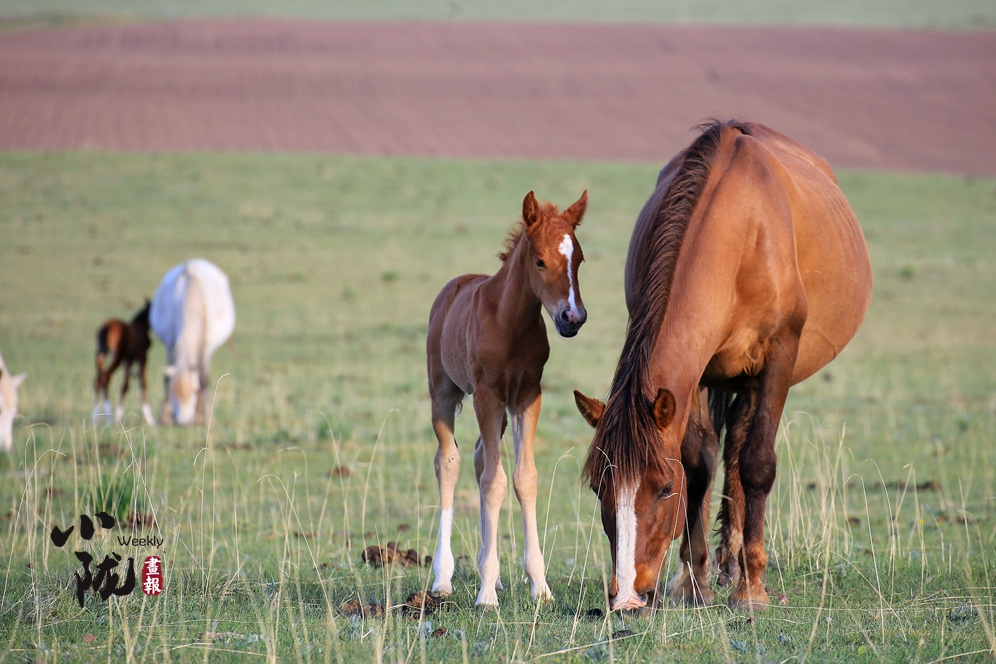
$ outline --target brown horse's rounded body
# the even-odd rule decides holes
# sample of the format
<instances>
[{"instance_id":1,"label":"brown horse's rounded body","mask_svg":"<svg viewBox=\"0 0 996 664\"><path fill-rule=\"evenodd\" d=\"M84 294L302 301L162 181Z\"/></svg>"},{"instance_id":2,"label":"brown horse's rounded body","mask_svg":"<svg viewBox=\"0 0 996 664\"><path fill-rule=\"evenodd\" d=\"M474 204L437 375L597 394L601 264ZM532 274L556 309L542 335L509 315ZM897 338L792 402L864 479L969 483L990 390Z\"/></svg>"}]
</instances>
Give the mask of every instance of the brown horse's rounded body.
<instances>
[{"instance_id":1,"label":"brown horse's rounded body","mask_svg":"<svg viewBox=\"0 0 996 664\"><path fill-rule=\"evenodd\" d=\"M656 590L669 542L683 533L682 567L670 586L674 595L694 602L710 602L707 528L709 496L718 448L717 430L726 427L724 502L721 509L722 540L715 559L725 577L738 584L730 603L757 609L768 604L761 577L767 560L763 544L764 506L775 477L774 439L789 387L810 376L834 358L858 330L870 301L873 274L862 232L827 163L804 147L761 124L713 123L662 171L655 191L641 213L633 233L626 268L626 296L631 324L607 405L578 395L579 407L597 430L584 471L602 500L603 524L614 546L613 608L641 607ZM710 417L705 387L709 391L719 422ZM617 539L631 548L617 561Z\"/></svg>"}]
</instances>

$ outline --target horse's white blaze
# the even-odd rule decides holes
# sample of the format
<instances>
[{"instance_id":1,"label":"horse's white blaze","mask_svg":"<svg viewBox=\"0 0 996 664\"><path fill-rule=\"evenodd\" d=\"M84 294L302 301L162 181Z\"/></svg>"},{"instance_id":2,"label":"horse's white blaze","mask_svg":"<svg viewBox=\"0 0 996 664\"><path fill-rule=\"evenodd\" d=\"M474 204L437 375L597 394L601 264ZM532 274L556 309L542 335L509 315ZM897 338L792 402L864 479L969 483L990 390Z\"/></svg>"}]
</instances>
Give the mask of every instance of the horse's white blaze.
<instances>
[{"instance_id":1,"label":"horse's white blaze","mask_svg":"<svg viewBox=\"0 0 996 664\"><path fill-rule=\"evenodd\" d=\"M635 499L637 491L637 485L624 485L617 491L616 504L616 571L617 591L616 598L617 602L625 602L631 597L635 595L634 585L636 580L635 559L635 548L637 529L637 521L635 511Z\"/></svg>"},{"instance_id":2,"label":"horse's white blaze","mask_svg":"<svg viewBox=\"0 0 996 664\"><path fill-rule=\"evenodd\" d=\"M574 244L570 234L565 234L563 239L558 248L559 252L566 258L567 266L567 272L569 280L569 301L571 313L576 316L580 315L576 305L575 293L575 289L573 281L573 267L572 260Z\"/></svg>"}]
</instances>

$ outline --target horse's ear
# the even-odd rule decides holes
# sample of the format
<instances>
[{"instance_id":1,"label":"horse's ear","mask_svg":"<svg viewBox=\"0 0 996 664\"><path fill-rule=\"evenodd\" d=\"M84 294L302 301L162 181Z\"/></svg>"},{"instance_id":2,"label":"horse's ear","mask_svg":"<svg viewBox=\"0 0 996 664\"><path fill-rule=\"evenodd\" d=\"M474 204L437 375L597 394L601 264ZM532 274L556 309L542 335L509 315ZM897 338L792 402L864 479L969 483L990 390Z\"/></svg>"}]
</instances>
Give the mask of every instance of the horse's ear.
<instances>
[{"instance_id":1,"label":"horse's ear","mask_svg":"<svg viewBox=\"0 0 996 664\"><path fill-rule=\"evenodd\" d=\"M16 389L23 383L27 376L27 372L22 372L22 373L12 376L11 380L13 388Z\"/></svg>"},{"instance_id":2,"label":"horse's ear","mask_svg":"<svg viewBox=\"0 0 996 664\"><path fill-rule=\"evenodd\" d=\"M164 375L171 378L176 375L176 367L172 365L168 365L163 368Z\"/></svg>"},{"instance_id":3,"label":"horse's ear","mask_svg":"<svg viewBox=\"0 0 996 664\"><path fill-rule=\"evenodd\" d=\"M653 410L655 421L658 427L663 430L670 424L674 417L676 409L676 401L672 392L665 388L660 388L655 399L653 406Z\"/></svg>"},{"instance_id":4,"label":"horse's ear","mask_svg":"<svg viewBox=\"0 0 996 664\"><path fill-rule=\"evenodd\" d=\"M523 220L526 228L533 226L539 219L539 207L533 191L530 191L526 196L523 202Z\"/></svg>"},{"instance_id":5,"label":"horse's ear","mask_svg":"<svg viewBox=\"0 0 996 664\"><path fill-rule=\"evenodd\" d=\"M575 389L574 394L577 407L581 414L591 427L596 428L604 411L604 403L597 399L588 397L576 390Z\"/></svg>"},{"instance_id":6,"label":"horse's ear","mask_svg":"<svg viewBox=\"0 0 996 664\"><path fill-rule=\"evenodd\" d=\"M563 217L574 229L580 224L587 208L588 196L587 190L585 190L579 199L574 203L563 213Z\"/></svg>"}]
</instances>

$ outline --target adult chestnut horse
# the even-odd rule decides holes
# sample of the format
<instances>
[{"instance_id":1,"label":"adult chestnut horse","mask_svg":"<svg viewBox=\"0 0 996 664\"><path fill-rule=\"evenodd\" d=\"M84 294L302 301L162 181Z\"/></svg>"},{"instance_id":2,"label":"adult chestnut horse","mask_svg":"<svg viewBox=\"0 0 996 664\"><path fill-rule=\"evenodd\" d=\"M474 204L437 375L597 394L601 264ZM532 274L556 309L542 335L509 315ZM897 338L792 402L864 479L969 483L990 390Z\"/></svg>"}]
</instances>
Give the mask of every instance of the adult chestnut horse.
<instances>
[{"instance_id":1,"label":"adult chestnut horse","mask_svg":"<svg viewBox=\"0 0 996 664\"><path fill-rule=\"evenodd\" d=\"M760 124L729 122L707 124L698 138L665 167L635 226L626 265L626 295L630 316L626 340L606 405L575 392L579 410L596 430L583 473L600 499L602 522L612 547L613 575L610 590L612 609L642 608L654 600L669 543L684 532L680 569L671 583L671 595L695 603L711 603L707 523L718 442L716 428L726 425L724 501L718 564L737 583L729 604L757 610L770 604L762 581L766 562L763 534L766 501L776 472L775 437L789 387L809 377L834 358L858 330L870 301L872 277L868 253L859 225L826 162L796 142ZM713 427L704 387L709 389L718 419Z\"/></svg>"},{"instance_id":2,"label":"adult chestnut horse","mask_svg":"<svg viewBox=\"0 0 996 664\"><path fill-rule=\"evenodd\" d=\"M501 268L494 276L464 275L453 279L441 290L431 309L427 342L427 367L433 426L438 442L435 467L441 500L440 524L434 566L434 591L450 594L454 562L451 541L454 490L460 467L460 455L454 435L454 417L465 395L472 394L480 433L473 456L480 497L482 542L478 562L481 586L476 605L497 606L497 590L501 588L497 542L498 513L505 494L507 478L501 463L499 445L507 423L506 412L511 415L515 457L514 488L521 507L525 540L524 565L534 598L551 598L536 524L537 473L534 462L534 434L541 407L541 377L550 350L541 310L545 307L562 337L574 337L587 318L578 287L578 269L584 257L574 233L587 207L587 191L562 214L553 204L538 204L532 191L524 198L522 227L508 241Z\"/></svg>"},{"instance_id":3,"label":"adult chestnut horse","mask_svg":"<svg viewBox=\"0 0 996 664\"><path fill-rule=\"evenodd\" d=\"M94 423L102 416L111 424L114 417L121 419L124 413L123 403L128 389L132 365L137 363L139 373L143 416L147 424L154 425L154 421L147 397L147 376L146 372L147 354L151 344L149 333L150 327L149 321L150 301L146 298L144 307L128 323L116 318L107 320L98 330L96 337L96 351L95 355L96 375L94 382L95 401L92 416ZM108 394L111 377L118 367L124 364L124 376L117 408L112 415ZM112 362L105 368L105 363L110 353Z\"/></svg>"}]
</instances>

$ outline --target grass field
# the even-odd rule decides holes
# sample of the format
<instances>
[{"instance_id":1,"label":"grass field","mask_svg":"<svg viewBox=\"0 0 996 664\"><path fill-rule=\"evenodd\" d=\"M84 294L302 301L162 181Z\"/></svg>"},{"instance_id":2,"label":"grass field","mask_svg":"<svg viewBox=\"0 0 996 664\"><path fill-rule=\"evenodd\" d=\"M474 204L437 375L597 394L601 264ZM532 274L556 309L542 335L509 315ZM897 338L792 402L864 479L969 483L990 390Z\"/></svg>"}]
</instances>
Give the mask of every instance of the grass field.
<instances>
[{"instance_id":1,"label":"grass field","mask_svg":"<svg viewBox=\"0 0 996 664\"><path fill-rule=\"evenodd\" d=\"M486 0L372 0L361 3L341 1L291 0L275 3L264 0L87 0L83 3L64 0L4 0L0 6L0 14L9 26L49 24L72 23L97 17L121 20L230 16L279 16L343 20L382 20L555 21L586 22L590 21L746 24L823 25L918 28L990 29L996 26L996 5L984 0L948 0L944 3L925 0L842 0L830 3L811 0L751 0L745 3L726 0L616 0L609 2L594 0L575 0L537 3L524 0L493 2Z\"/></svg>"},{"instance_id":2,"label":"grass field","mask_svg":"<svg viewBox=\"0 0 996 664\"><path fill-rule=\"evenodd\" d=\"M930 661L962 655L962 661L988 661L996 650L996 396L990 359L996 355L996 180L845 172L840 179L866 231L876 276L874 300L863 328L836 362L792 392L778 443L779 469L767 516L772 609L752 619L721 606L699 609L670 606L648 618L587 618L586 611L603 607L608 551L591 493L578 483L578 468L591 435L573 407L571 389L604 394L626 329L621 272L632 223L656 177L656 165L461 161L262 155L73 153L0 153L0 350L13 373L27 370L12 456L0 456L1 661L245 661L579 661ZM590 320L575 340L552 339L538 443L541 531L555 603L534 606L519 563L522 538L512 490L502 514L502 607L498 613L475 610L476 576L472 563L458 566L454 609L414 621L396 608L385 618L349 618L339 607L352 599L394 607L432 581L429 568L367 568L359 558L364 546L394 540L425 555L434 551L437 504L423 352L427 310L437 290L456 273L496 270L498 252L528 190L565 205L590 190L590 211L578 235L587 259L579 277ZM170 266L193 255L211 259L230 274L239 318L234 338L215 355L216 401L211 429L142 429L134 391L123 428L90 426L93 333L104 317L130 315ZM166 594L75 602L72 554L84 545L97 556L162 554L167 572ZM110 492L123 497L108 508L154 514L163 549L116 545L112 531L56 549L46 535L54 524L66 529ZM475 560L478 512L469 451L477 432L469 408L457 423L465 456L457 503L454 551ZM162 398L163 346L155 344L150 371L153 406ZM344 465L350 477L329 473Z\"/></svg>"}]
</instances>

